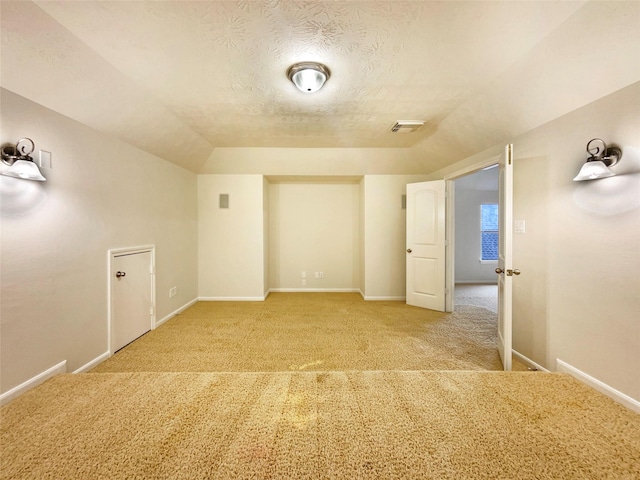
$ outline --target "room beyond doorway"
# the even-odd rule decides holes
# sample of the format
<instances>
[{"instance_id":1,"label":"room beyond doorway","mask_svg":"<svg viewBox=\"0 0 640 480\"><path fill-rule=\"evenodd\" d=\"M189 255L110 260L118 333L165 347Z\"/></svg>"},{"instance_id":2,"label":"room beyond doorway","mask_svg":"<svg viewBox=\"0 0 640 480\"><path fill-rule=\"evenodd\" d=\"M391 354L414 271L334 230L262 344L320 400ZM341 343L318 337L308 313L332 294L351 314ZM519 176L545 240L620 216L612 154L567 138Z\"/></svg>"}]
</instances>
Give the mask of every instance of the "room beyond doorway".
<instances>
[{"instance_id":1,"label":"room beyond doorway","mask_svg":"<svg viewBox=\"0 0 640 480\"><path fill-rule=\"evenodd\" d=\"M462 306L476 306L485 308L497 314L497 284L455 284L454 303L455 308Z\"/></svg>"}]
</instances>

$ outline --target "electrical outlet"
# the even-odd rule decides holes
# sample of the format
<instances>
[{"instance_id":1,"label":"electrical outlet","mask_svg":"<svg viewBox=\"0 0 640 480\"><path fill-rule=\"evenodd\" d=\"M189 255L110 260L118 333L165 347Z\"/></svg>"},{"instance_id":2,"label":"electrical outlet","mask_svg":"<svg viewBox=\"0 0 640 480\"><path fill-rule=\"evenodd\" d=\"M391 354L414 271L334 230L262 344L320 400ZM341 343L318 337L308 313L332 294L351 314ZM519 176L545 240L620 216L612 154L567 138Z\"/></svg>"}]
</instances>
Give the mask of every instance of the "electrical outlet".
<instances>
[{"instance_id":1,"label":"electrical outlet","mask_svg":"<svg viewBox=\"0 0 640 480\"><path fill-rule=\"evenodd\" d=\"M302 279L306 279L307 278L307 274L306 271L302 271L301 273L301 277Z\"/></svg>"},{"instance_id":2,"label":"electrical outlet","mask_svg":"<svg viewBox=\"0 0 640 480\"><path fill-rule=\"evenodd\" d=\"M177 287L173 286L175 287L170 288L169 293L169 297L171 298L177 295Z\"/></svg>"},{"instance_id":3,"label":"electrical outlet","mask_svg":"<svg viewBox=\"0 0 640 480\"><path fill-rule=\"evenodd\" d=\"M319 272L319 278L322 279L324 278L324 272Z\"/></svg>"}]
</instances>

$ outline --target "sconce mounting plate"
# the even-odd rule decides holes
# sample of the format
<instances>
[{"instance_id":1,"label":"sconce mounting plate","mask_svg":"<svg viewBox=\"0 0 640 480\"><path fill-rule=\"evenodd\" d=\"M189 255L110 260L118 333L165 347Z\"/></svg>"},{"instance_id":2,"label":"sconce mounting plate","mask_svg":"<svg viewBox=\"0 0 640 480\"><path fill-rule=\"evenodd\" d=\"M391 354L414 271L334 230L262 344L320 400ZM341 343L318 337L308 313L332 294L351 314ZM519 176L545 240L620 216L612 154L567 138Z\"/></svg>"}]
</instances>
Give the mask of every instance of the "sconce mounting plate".
<instances>
[{"instance_id":1,"label":"sconce mounting plate","mask_svg":"<svg viewBox=\"0 0 640 480\"><path fill-rule=\"evenodd\" d=\"M612 166L618 163L619 160L622 155L621 149L614 147L607 147L606 143L601 138L594 138L587 143L586 150L589 157L587 161L601 161L608 167ZM598 142L602 145L591 146L593 142Z\"/></svg>"}]
</instances>

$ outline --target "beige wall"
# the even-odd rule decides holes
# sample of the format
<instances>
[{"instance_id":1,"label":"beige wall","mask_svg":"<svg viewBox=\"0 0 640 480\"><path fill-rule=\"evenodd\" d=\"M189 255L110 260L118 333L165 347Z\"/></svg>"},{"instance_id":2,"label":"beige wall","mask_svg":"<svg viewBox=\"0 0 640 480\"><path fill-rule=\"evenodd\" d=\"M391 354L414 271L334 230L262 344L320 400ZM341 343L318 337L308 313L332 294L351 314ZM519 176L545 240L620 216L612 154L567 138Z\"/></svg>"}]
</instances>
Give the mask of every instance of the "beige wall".
<instances>
[{"instance_id":1,"label":"beige wall","mask_svg":"<svg viewBox=\"0 0 640 480\"><path fill-rule=\"evenodd\" d=\"M270 251L270 288L276 290L337 290L358 291L360 286L360 187L358 183L274 183L269 186L270 209L269 239ZM306 271L306 285L302 285L301 271ZM315 272L323 272L325 278L315 278Z\"/></svg>"},{"instance_id":2,"label":"beige wall","mask_svg":"<svg viewBox=\"0 0 640 480\"><path fill-rule=\"evenodd\" d=\"M514 349L545 367L554 370L559 359L633 398L640 399L640 376L637 371L640 358L640 181L640 83L636 83L509 141L514 143L514 219L526 220L526 234L514 235L514 266L523 272L514 282ZM612 168L619 176L588 182L572 182L585 158L585 145L594 136L622 147L624 154L619 165ZM493 157L504 147L500 145L439 172L432 177L437 178Z\"/></svg>"},{"instance_id":3,"label":"beige wall","mask_svg":"<svg viewBox=\"0 0 640 480\"><path fill-rule=\"evenodd\" d=\"M427 177L411 175L367 175L364 179L364 273L365 299L403 299L406 294L406 210L402 208L401 198L406 192L406 184L422 181Z\"/></svg>"},{"instance_id":4,"label":"beige wall","mask_svg":"<svg viewBox=\"0 0 640 480\"><path fill-rule=\"evenodd\" d=\"M52 152L52 169L42 169L47 180L44 184L0 176L2 236L1 241L1 391L5 392L64 360L70 372L78 369L108 351L107 328L107 250L114 248L152 244L156 245L156 319L160 320L196 298L197 262L195 247L197 228L196 175L106 135L100 133L5 90L1 90L2 113L2 143L14 143L23 136L33 138L37 148ZM175 285L179 293L170 299L167 291Z\"/></svg>"},{"instance_id":5,"label":"beige wall","mask_svg":"<svg viewBox=\"0 0 640 480\"><path fill-rule=\"evenodd\" d=\"M265 239L264 178L260 175L198 175L198 296L202 299L214 299L259 300L265 297ZM219 209L219 194L229 194L229 209Z\"/></svg>"},{"instance_id":6,"label":"beige wall","mask_svg":"<svg viewBox=\"0 0 640 480\"><path fill-rule=\"evenodd\" d=\"M409 148L256 148L227 148L221 147L214 150L198 173L237 174L262 174L271 176L280 175L290 176L295 175L306 176L310 175L359 176L370 174L379 175L410 174L421 174L425 168Z\"/></svg>"},{"instance_id":7,"label":"beige wall","mask_svg":"<svg viewBox=\"0 0 640 480\"><path fill-rule=\"evenodd\" d=\"M401 209L401 197L405 192L407 183L425 180L425 176L405 175L369 175L360 180L356 177L290 177L275 177L269 180L259 175L200 175L198 179L199 231L199 297L214 299L261 299L270 290L336 290L359 291L368 299L400 299L405 297L405 210ZM230 210L218 210L219 193L230 193ZM307 272L306 285L302 284L301 271ZM324 278L315 278L315 272L324 272Z\"/></svg>"}]
</instances>

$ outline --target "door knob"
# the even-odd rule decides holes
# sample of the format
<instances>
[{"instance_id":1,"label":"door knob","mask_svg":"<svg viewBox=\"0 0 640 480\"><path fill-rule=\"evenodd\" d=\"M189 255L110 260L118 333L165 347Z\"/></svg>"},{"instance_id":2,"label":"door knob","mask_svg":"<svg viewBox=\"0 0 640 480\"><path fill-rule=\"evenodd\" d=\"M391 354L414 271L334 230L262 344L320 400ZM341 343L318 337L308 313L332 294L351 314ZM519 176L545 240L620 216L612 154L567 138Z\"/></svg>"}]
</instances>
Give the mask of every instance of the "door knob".
<instances>
[{"instance_id":1,"label":"door knob","mask_svg":"<svg viewBox=\"0 0 640 480\"><path fill-rule=\"evenodd\" d=\"M519 269L507 269L506 272L501 268L496 268L495 271L498 274L506 273L507 276L520 275L521 273Z\"/></svg>"},{"instance_id":2,"label":"door knob","mask_svg":"<svg viewBox=\"0 0 640 480\"><path fill-rule=\"evenodd\" d=\"M126 276L126 272L117 271L119 272L116 273L116 277L119 278Z\"/></svg>"},{"instance_id":3,"label":"door knob","mask_svg":"<svg viewBox=\"0 0 640 480\"><path fill-rule=\"evenodd\" d=\"M405 251L407 251L407 253L411 253L412 251L413 250L409 248Z\"/></svg>"}]
</instances>

